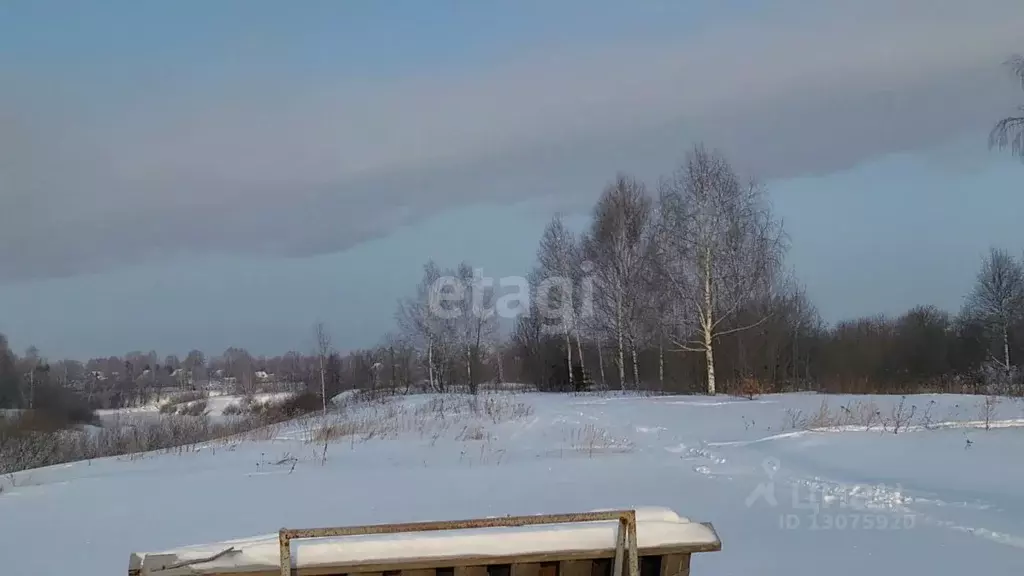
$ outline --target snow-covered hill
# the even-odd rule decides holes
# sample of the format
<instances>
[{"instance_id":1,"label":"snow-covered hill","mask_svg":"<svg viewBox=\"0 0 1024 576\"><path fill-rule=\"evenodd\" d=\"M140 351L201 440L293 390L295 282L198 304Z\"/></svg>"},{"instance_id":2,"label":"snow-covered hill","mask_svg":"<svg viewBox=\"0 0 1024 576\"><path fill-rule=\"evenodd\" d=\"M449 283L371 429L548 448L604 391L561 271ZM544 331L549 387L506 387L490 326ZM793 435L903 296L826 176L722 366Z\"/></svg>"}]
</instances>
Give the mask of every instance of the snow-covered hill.
<instances>
[{"instance_id":1,"label":"snow-covered hill","mask_svg":"<svg viewBox=\"0 0 1024 576\"><path fill-rule=\"evenodd\" d=\"M359 405L322 422L316 417L238 439L167 453L84 462L27 471L0 480L0 552L4 574L77 574L95 576L126 573L130 553L272 533L278 529L664 505L693 520L713 522L723 542L723 551L694 557L694 575L715 575L1024 574L1024 406L1007 399L986 411L983 397L924 396L900 397L851 397L804 394L766 396L759 399L485 394L476 401L460 396L417 396ZM332 437L325 464L317 438Z\"/></svg>"}]
</instances>

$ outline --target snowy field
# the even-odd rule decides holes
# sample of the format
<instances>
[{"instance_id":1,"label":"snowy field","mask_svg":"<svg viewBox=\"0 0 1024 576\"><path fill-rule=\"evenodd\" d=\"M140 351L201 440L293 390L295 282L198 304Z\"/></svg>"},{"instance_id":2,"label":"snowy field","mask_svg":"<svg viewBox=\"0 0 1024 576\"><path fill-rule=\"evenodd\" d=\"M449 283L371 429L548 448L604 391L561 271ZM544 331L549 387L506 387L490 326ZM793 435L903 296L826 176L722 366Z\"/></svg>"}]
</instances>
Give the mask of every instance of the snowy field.
<instances>
[{"instance_id":1,"label":"snowy field","mask_svg":"<svg viewBox=\"0 0 1024 576\"><path fill-rule=\"evenodd\" d=\"M130 553L275 533L278 529L664 505L693 520L714 522L724 550L693 557L694 575L793 575L1024 574L1024 405L1007 399L986 409L982 396L908 396L899 411L900 397L777 395L750 400L721 397L650 397L486 394L474 410L466 397L418 396L356 406L328 419L331 440L325 465L320 462L322 447L310 441L324 433L325 424L314 419L291 423L249 437L165 453L90 461L27 471L0 479L0 573L15 575L76 574L86 576L125 574Z\"/></svg>"}]
</instances>

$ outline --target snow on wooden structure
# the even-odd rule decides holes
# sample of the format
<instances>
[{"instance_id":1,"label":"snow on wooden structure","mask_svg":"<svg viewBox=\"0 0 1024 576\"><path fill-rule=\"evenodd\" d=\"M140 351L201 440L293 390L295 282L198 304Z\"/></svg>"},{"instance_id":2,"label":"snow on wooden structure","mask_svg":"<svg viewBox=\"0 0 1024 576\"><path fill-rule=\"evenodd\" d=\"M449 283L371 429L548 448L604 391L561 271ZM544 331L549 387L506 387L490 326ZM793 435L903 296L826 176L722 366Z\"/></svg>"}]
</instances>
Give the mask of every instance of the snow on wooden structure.
<instances>
[{"instance_id":1,"label":"snow on wooden structure","mask_svg":"<svg viewBox=\"0 0 1024 576\"><path fill-rule=\"evenodd\" d=\"M663 507L582 513L488 518L458 521L387 524L336 528L284 529L274 535L186 547L159 553L133 553L130 559L129 576L493 576L689 576L691 553L721 550L721 543L711 523L692 522Z\"/></svg>"}]
</instances>

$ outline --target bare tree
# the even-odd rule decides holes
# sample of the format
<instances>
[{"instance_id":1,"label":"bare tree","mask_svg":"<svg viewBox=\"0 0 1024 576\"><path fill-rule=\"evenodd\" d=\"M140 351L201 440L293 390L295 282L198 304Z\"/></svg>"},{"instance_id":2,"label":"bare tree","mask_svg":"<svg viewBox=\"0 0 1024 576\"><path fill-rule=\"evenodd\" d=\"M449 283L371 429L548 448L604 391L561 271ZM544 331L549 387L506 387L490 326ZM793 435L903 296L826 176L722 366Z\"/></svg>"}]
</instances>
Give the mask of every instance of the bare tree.
<instances>
[{"instance_id":1,"label":"bare tree","mask_svg":"<svg viewBox=\"0 0 1024 576\"><path fill-rule=\"evenodd\" d=\"M386 363L386 371L391 390L405 389L406 394L415 382L417 366L417 356L418 352L414 344L410 342L407 335L396 332L388 332L383 339L380 346L381 354Z\"/></svg>"},{"instance_id":2,"label":"bare tree","mask_svg":"<svg viewBox=\"0 0 1024 576\"><path fill-rule=\"evenodd\" d=\"M331 337L324 323L318 322L314 325L315 351L317 358L319 370L319 378L321 387L323 426L327 425L326 417L327 415L327 398L326 375L328 360L332 353ZM326 462L329 434L324 433L324 443L322 455L322 466Z\"/></svg>"},{"instance_id":3,"label":"bare tree","mask_svg":"<svg viewBox=\"0 0 1024 576\"><path fill-rule=\"evenodd\" d=\"M163 364L165 368L169 368L173 371L181 367L181 362L177 355L167 355Z\"/></svg>"},{"instance_id":4,"label":"bare tree","mask_svg":"<svg viewBox=\"0 0 1024 576\"><path fill-rule=\"evenodd\" d=\"M780 335L780 339L789 341L790 348L788 361L789 369L783 376L788 376L792 384L810 379L810 350L802 350L802 341L812 338L815 333L822 331L822 321L817 310L811 302L806 290L807 289L791 276L784 281L775 304L782 323L780 327L788 334Z\"/></svg>"},{"instance_id":5,"label":"bare tree","mask_svg":"<svg viewBox=\"0 0 1024 576\"><path fill-rule=\"evenodd\" d=\"M1024 317L1024 263L1016 261L1007 251L992 247L989 254L984 260L973 290L968 297L964 311L965 316L981 323L991 335L1001 339L1003 349L1001 363L1006 370L1011 369L1010 346L1010 331L1015 322Z\"/></svg>"},{"instance_id":6,"label":"bare tree","mask_svg":"<svg viewBox=\"0 0 1024 576\"><path fill-rule=\"evenodd\" d=\"M992 394L987 394L981 402L979 411L981 419L984 424L984 430L990 430L991 426L991 423L995 418L997 410L1000 400L999 396Z\"/></svg>"},{"instance_id":7,"label":"bare tree","mask_svg":"<svg viewBox=\"0 0 1024 576\"><path fill-rule=\"evenodd\" d=\"M198 350L191 350L186 357L184 363L184 367L188 373L188 377L181 380L182 387L187 382L193 383L206 378L206 359L204 354Z\"/></svg>"},{"instance_id":8,"label":"bare tree","mask_svg":"<svg viewBox=\"0 0 1024 576\"><path fill-rule=\"evenodd\" d=\"M641 303L645 312L642 318L642 329L646 340L656 345L658 354L658 378L659 390L665 391L665 344L671 333L673 319L677 316L675 312L676 302L671 299L669 291L665 290L656 273L648 273L641 297ZM649 260L653 266L656 262L656 256ZM652 251L656 249L652 241Z\"/></svg>"},{"instance_id":9,"label":"bare tree","mask_svg":"<svg viewBox=\"0 0 1024 576\"><path fill-rule=\"evenodd\" d=\"M9 346L7 338L4 334L0 333L0 408L9 408L18 406L18 401L20 397L20 381L15 355Z\"/></svg>"},{"instance_id":10,"label":"bare tree","mask_svg":"<svg viewBox=\"0 0 1024 576\"><path fill-rule=\"evenodd\" d=\"M450 290L444 290L458 283L454 272L442 270L431 260L424 267L423 277L417 286L415 295L400 301L396 313L396 319L403 338L419 351L425 364L431 390L442 393L448 380L452 362L459 353L459 314L456 310L461 311L461 303L449 301Z\"/></svg>"},{"instance_id":11,"label":"bare tree","mask_svg":"<svg viewBox=\"0 0 1024 576\"><path fill-rule=\"evenodd\" d=\"M646 317L652 309L643 298L650 276L651 257L652 203L642 183L620 174L613 184L606 188L595 208L591 230L584 240L584 253L594 267L595 301L599 321L612 331L616 341L620 386L625 387L625 346L628 345L631 358L634 387L639 387L638 349Z\"/></svg>"},{"instance_id":12,"label":"bare tree","mask_svg":"<svg viewBox=\"0 0 1024 576\"><path fill-rule=\"evenodd\" d=\"M324 323L322 322L317 322L314 327L314 336L315 354L317 358L320 386L321 384L322 408L323 415L326 416L327 410L326 366L328 358L332 352L331 337Z\"/></svg>"},{"instance_id":13,"label":"bare tree","mask_svg":"<svg viewBox=\"0 0 1024 576\"><path fill-rule=\"evenodd\" d=\"M303 355L299 352L295 351L290 351L281 356L277 363L276 373L290 386L295 387L305 380L308 374L305 370Z\"/></svg>"},{"instance_id":14,"label":"bare tree","mask_svg":"<svg viewBox=\"0 0 1024 576\"><path fill-rule=\"evenodd\" d=\"M531 375L539 388L547 385L548 367L545 363L543 351L546 330L545 319L541 313L536 298L529 298L528 308L524 313L517 314L510 338L512 343L517 347L520 358L527 364L522 371ZM533 269L527 276L530 293L536 294L544 273L538 268Z\"/></svg>"},{"instance_id":15,"label":"bare tree","mask_svg":"<svg viewBox=\"0 0 1024 576\"><path fill-rule=\"evenodd\" d=\"M559 326L564 336L566 349L566 359L569 384L573 385L573 357L571 336L575 333L576 337L577 352L582 367L582 345L579 332L578 312L579 304L574 296L577 280L581 275L579 246L575 237L562 220L560 215L556 215L544 230L538 251L539 272L543 275L546 289L554 286L553 281L560 278L557 295L553 296L549 293L543 295L547 300L560 306L564 302L568 317L562 318Z\"/></svg>"},{"instance_id":16,"label":"bare tree","mask_svg":"<svg viewBox=\"0 0 1024 576\"><path fill-rule=\"evenodd\" d=\"M494 308L496 297L495 287L484 284L483 280L469 263L463 262L457 270L457 279L463 290L460 313L457 319L459 338L466 355L467 383L471 394L476 394L478 390L478 379L484 353L490 350L497 330L497 316Z\"/></svg>"},{"instance_id":17,"label":"bare tree","mask_svg":"<svg viewBox=\"0 0 1024 576\"><path fill-rule=\"evenodd\" d=\"M437 319L432 316L430 309L431 293L437 281L441 277L441 272L434 262L430 261L424 267L424 273L414 296L400 301L396 313L396 319L404 340L423 352L425 358L429 384L432 391L437 391L441 390L435 378L435 362L434 353L439 343L441 336Z\"/></svg>"},{"instance_id":18,"label":"bare tree","mask_svg":"<svg viewBox=\"0 0 1024 576\"><path fill-rule=\"evenodd\" d=\"M722 336L752 328L766 321L767 315L739 326L730 323L745 306L770 290L785 251L781 223L775 220L761 188L753 184L743 185L725 158L698 145L689 155L686 163L662 184L658 241L659 270L674 298L681 306L679 310L682 331L672 339L680 350L705 353L708 394L716 394L714 344Z\"/></svg>"},{"instance_id":19,"label":"bare tree","mask_svg":"<svg viewBox=\"0 0 1024 576\"><path fill-rule=\"evenodd\" d=\"M489 351L489 357L494 366L494 372L496 376L496 384L501 385L505 383L504 358L506 353L507 343L495 340L491 344L491 348Z\"/></svg>"},{"instance_id":20,"label":"bare tree","mask_svg":"<svg viewBox=\"0 0 1024 576\"><path fill-rule=\"evenodd\" d=\"M1012 153L1024 160L1024 104L1017 107L1018 115L1006 117L996 123L989 135L989 148L1010 149ZM1024 57L1017 55L1008 60L1005 64L1020 81L1022 89L1024 89Z\"/></svg>"}]
</instances>

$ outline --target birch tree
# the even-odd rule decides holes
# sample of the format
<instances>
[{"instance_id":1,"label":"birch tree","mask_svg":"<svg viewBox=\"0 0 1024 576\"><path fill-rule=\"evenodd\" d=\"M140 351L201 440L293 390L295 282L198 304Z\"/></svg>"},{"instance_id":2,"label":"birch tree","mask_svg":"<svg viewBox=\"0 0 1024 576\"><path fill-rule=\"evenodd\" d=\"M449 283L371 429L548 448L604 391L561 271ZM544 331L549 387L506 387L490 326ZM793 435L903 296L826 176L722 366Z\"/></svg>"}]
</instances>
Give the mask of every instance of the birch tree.
<instances>
[{"instance_id":1,"label":"birch tree","mask_svg":"<svg viewBox=\"0 0 1024 576\"><path fill-rule=\"evenodd\" d=\"M785 251L781 223L775 220L760 186L742 184L725 158L698 145L689 155L683 166L662 182L660 196L660 217L658 235L659 271L680 308L682 327L673 340L679 350L703 353L706 359L707 394L716 394L714 346L717 338L755 327L767 320L767 315L743 325L729 324L744 306L769 292Z\"/></svg>"},{"instance_id":2,"label":"birch tree","mask_svg":"<svg viewBox=\"0 0 1024 576\"><path fill-rule=\"evenodd\" d=\"M557 285L557 294L553 296L549 293L543 295L550 308L556 307L567 311L566 317L562 318L559 327L564 337L569 384L574 385L573 366L572 336L575 335L578 357L583 368L582 346L579 327L579 303L574 297L575 289L582 274L579 245L574 235L565 225L560 216L556 215L544 230L538 251L539 273L545 277L539 285L547 289Z\"/></svg>"},{"instance_id":3,"label":"birch tree","mask_svg":"<svg viewBox=\"0 0 1024 576\"><path fill-rule=\"evenodd\" d=\"M315 348L315 352L317 359L319 378L321 389L323 426L327 427L327 395L326 376L328 359L332 352L331 336L323 322L317 322L314 327ZM323 466L326 462L328 446L329 434L324 433L324 442L322 453L321 463Z\"/></svg>"},{"instance_id":4,"label":"birch tree","mask_svg":"<svg viewBox=\"0 0 1024 576\"><path fill-rule=\"evenodd\" d=\"M450 342L451 324L448 319L440 317L431 311L431 301L437 297L433 294L443 273L434 262L430 261L424 267L423 275L420 282L417 286L415 295L399 302L396 319L406 340L418 350L425 361L429 384L432 391L441 392L444 388L439 369L447 361Z\"/></svg>"},{"instance_id":5,"label":"birch tree","mask_svg":"<svg viewBox=\"0 0 1024 576\"><path fill-rule=\"evenodd\" d=\"M318 373L321 390L323 416L326 417L327 411L327 399L326 376L327 360L331 353L331 338L324 323L322 322L317 322L314 327L314 340L315 352L317 359Z\"/></svg>"},{"instance_id":6,"label":"birch tree","mask_svg":"<svg viewBox=\"0 0 1024 576\"><path fill-rule=\"evenodd\" d=\"M625 354L627 345L632 363L633 386L639 388L638 348L646 313L650 310L642 297L650 277L652 202L642 183L621 174L604 192L595 207L591 228L584 241L584 255L593 265L595 304L601 322L614 334L620 383L620 388L625 386Z\"/></svg>"},{"instance_id":7,"label":"birch tree","mask_svg":"<svg viewBox=\"0 0 1024 576\"><path fill-rule=\"evenodd\" d=\"M1005 250L993 248L984 260L973 290L968 297L965 308L965 315L981 323L990 335L1000 340L1002 345L1001 364L1007 370L1011 369L1010 346L1011 328L1015 322L1024 317L1024 263L1017 261Z\"/></svg>"}]
</instances>

